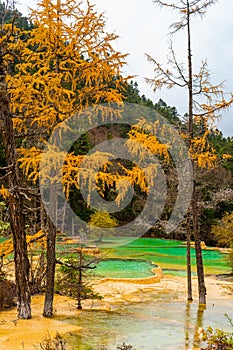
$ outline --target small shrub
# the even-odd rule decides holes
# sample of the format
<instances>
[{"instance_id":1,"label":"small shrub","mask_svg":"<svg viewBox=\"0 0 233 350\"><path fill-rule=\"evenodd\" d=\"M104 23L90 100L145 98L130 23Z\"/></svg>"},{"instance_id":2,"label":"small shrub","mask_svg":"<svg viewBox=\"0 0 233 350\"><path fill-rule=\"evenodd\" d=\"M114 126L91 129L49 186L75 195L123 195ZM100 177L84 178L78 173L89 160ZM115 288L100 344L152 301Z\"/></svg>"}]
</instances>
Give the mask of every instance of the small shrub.
<instances>
[{"instance_id":1,"label":"small shrub","mask_svg":"<svg viewBox=\"0 0 233 350\"><path fill-rule=\"evenodd\" d=\"M3 279L0 279L0 308L8 308L12 307L16 305L15 300L16 292L16 288L14 283L5 279L1 278Z\"/></svg>"},{"instance_id":2,"label":"small shrub","mask_svg":"<svg viewBox=\"0 0 233 350\"><path fill-rule=\"evenodd\" d=\"M126 345L124 342L123 344L117 347L117 350L131 350L134 348L130 345Z\"/></svg>"},{"instance_id":3,"label":"small shrub","mask_svg":"<svg viewBox=\"0 0 233 350\"><path fill-rule=\"evenodd\" d=\"M207 342L207 347L202 347L201 350L232 350L233 348L233 333L231 332L227 332L218 329L214 330L210 327L204 333L203 337L203 341ZM231 320L229 316L225 314L231 326L233 326L232 320Z\"/></svg>"},{"instance_id":4,"label":"small shrub","mask_svg":"<svg viewBox=\"0 0 233 350\"><path fill-rule=\"evenodd\" d=\"M9 234L10 224L7 222L3 222L5 221L0 220L0 235L3 236L7 236Z\"/></svg>"},{"instance_id":5,"label":"small shrub","mask_svg":"<svg viewBox=\"0 0 233 350\"><path fill-rule=\"evenodd\" d=\"M123 345L117 346L117 350L133 350L133 347L130 345L126 345L125 343L121 344ZM108 350L107 346L103 345L102 345L98 347L97 346L96 350Z\"/></svg>"},{"instance_id":6,"label":"small shrub","mask_svg":"<svg viewBox=\"0 0 233 350\"><path fill-rule=\"evenodd\" d=\"M61 261L61 266L59 270L59 274L56 279L55 289L57 293L75 298L77 301L77 308L82 309L81 301L85 299L102 299L101 295L93 290L91 284L90 286L86 280L87 278L85 271L91 268L93 258L87 257L80 251L77 256L72 255L68 255L63 263Z\"/></svg>"},{"instance_id":7,"label":"small shrub","mask_svg":"<svg viewBox=\"0 0 233 350\"><path fill-rule=\"evenodd\" d=\"M38 350L66 350L66 342L58 332L53 340L50 335L50 334L47 335L38 346L36 345L34 345L35 349Z\"/></svg>"}]
</instances>

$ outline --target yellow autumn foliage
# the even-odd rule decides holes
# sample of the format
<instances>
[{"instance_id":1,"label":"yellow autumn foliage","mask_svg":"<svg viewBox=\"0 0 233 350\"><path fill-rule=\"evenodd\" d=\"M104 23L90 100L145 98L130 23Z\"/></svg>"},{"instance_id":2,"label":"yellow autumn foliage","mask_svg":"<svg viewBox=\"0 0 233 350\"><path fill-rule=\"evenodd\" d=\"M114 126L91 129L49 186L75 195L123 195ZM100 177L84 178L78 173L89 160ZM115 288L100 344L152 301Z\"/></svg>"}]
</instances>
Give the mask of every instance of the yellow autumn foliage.
<instances>
[{"instance_id":1,"label":"yellow autumn foliage","mask_svg":"<svg viewBox=\"0 0 233 350\"><path fill-rule=\"evenodd\" d=\"M163 143L155 136L158 129L161 135L167 132L168 130L166 125L160 125L159 121L152 122L148 123L144 118L141 118L138 123L138 124L132 127L129 133L129 140L127 143L129 151L133 154L138 155L140 160L145 159L148 155L148 149L153 155L157 155L162 157L164 161L169 162L170 157L169 154L169 148L172 146L168 143ZM135 141L137 142L130 142Z\"/></svg>"},{"instance_id":2,"label":"yellow autumn foliage","mask_svg":"<svg viewBox=\"0 0 233 350\"><path fill-rule=\"evenodd\" d=\"M232 155L228 154L223 154L222 157L223 160L232 159Z\"/></svg>"},{"instance_id":3,"label":"yellow autumn foliage","mask_svg":"<svg viewBox=\"0 0 233 350\"><path fill-rule=\"evenodd\" d=\"M46 154L48 159L43 159L44 169L39 168L45 143L53 131L60 123L90 106L100 103L122 103L122 83L121 70L125 62L125 55L114 50L112 44L117 38L116 34L107 33L105 29L105 20L103 14L98 14L93 6L88 1L80 3L70 0L55 3L51 0L41 0L38 4L37 9L31 11L30 18L34 26L32 30L26 31L17 29L11 34L11 26L5 25L8 41L8 54L6 58L6 64L18 57L14 74L7 74L8 91L11 102L11 110L14 116L13 121L14 127L18 133L28 133L18 151L20 167L28 179L36 183L40 177L41 181L49 180L55 182L61 178L59 173L53 178L49 176L52 163L55 173L57 169L62 168L63 182L67 195L71 184L80 182L76 171L82 158L74 155L67 156L57 148L52 146ZM104 113L111 115L111 108L106 106ZM93 116L90 114L90 123ZM1 40L6 40L5 36ZM67 127L64 123L63 128Z\"/></svg>"},{"instance_id":4,"label":"yellow autumn foliage","mask_svg":"<svg viewBox=\"0 0 233 350\"><path fill-rule=\"evenodd\" d=\"M7 190L2 184L2 187L0 189L0 195L5 199L7 199L10 195L9 190L8 192L8 188Z\"/></svg>"},{"instance_id":5,"label":"yellow autumn foliage","mask_svg":"<svg viewBox=\"0 0 233 350\"><path fill-rule=\"evenodd\" d=\"M229 213L228 213L220 220L219 220L218 224L214 225L211 230L212 234L214 235L218 242L221 246L229 247L233 248L233 212Z\"/></svg>"},{"instance_id":6,"label":"yellow autumn foliage","mask_svg":"<svg viewBox=\"0 0 233 350\"><path fill-rule=\"evenodd\" d=\"M39 247L47 245L46 244L46 235L43 235L44 232L40 230L36 234L32 235L27 235L26 237L26 241L29 248L31 249L35 248L35 245L39 245ZM14 250L13 245L13 239L11 238L0 243L0 257L6 257L13 253Z\"/></svg>"},{"instance_id":7,"label":"yellow autumn foliage","mask_svg":"<svg viewBox=\"0 0 233 350\"><path fill-rule=\"evenodd\" d=\"M89 222L89 225L94 227L107 228L113 228L117 226L118 224L116 219L112 217L111 217L109 213L105 212L98 211L91 215Z\"/></svg>"}]
</instances>

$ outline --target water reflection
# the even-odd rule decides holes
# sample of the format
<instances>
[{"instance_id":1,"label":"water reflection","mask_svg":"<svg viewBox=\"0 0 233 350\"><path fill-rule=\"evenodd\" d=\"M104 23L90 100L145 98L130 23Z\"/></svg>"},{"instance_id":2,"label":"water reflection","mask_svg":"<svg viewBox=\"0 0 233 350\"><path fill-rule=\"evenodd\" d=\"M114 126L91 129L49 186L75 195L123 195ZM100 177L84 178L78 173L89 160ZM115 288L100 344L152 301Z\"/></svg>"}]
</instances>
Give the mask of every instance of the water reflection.
<instances>
[{"instance_id":1,"label":"water reflection","mask_svg":"<svg viewBox=\"0 0 233 350\"><path fill-rule=\"evenodd\" d=\"M163 349L170 350L184 350L199 349L201 345L201 329L210 326L217 329L219 322L226 329L228 324L223 314L227 311L232 313L233 309L233 305L224 305L224 301L217 301L217 305L209 304L207 308L198 305L194 302L188 304L176 299L171 300L169 295L165 296L162 292L160 296L151 294L150 300L146 300L142 303L127 303L118 306L114 312L98 311L83 311L75 318L71 318L67 321L83 327L82 334L74 334L67 340L72 349L81 350L92 349L96 349L98 345L105 344L109 350L115 350L122 342L133 345L136 350L159 350Z\"/></svg>"},{"instance_id":2,"label":"water reflection","mask_svg":"<svg viewBox=\"0 0 233 350\"><path fill-rule=\"evenodd\" d=\"M196 319L196 323L194 332L193 349L199 349L201 345L201 334L203 327L203 321L204 311L206 310L206 306L204 305L199 305L197 310Z\"/></svg>"},{"instance_id":3,"label":"water reflection","mask_svg":"<svg viewBox=\"0 0 233 350\"><path fill-rule=\"evenodd\" d=\"M184 322L185 330L185 350L191 349L190 348L190 338L192 329L191 324L191 302L187 302L185 310L185 324Z\"/></svg>"}]
</instances>

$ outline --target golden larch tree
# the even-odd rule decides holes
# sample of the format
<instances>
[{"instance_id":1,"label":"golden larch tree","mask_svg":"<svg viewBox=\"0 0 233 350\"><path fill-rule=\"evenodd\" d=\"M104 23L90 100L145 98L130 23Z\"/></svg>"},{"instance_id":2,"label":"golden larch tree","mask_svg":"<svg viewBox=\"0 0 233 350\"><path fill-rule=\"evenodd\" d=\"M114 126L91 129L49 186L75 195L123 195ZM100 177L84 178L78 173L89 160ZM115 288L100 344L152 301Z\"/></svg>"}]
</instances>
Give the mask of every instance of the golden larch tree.
<instances>
[{"instance_id":1,"label":"golden larch tree","mask_svg":"<svg viewBox=\"0 0 233 350\"><path fill-rule=\"evenodd\" d=\"M15 30L10 33L6 44L7 52L4 57L6 66L14 64L14 74L5 73L4 82L5 95L8 100L8 107L12 117L14 130L24 139L16 155L14 143L14 164L18 164L30 180L37 182L41 157L45 142L60 123L91 105L95 105L101 103L122 102L121 86L122 82L120 71L125 62L125 56L113 49L112 44L116 38L116 34L110 34L105 31L105 20L103 15L96 12L94 6L88 1L84 3L78 3L73 0L59 1L43 0L37 3L37 8L31 11L30 18L33 24L33 29L29 31L21 31ZM47 286L43 315L51 318L53 311L54 276L56 260L55 251L56 227L48 217L47 254ZM56 197L54 189L56 185L56 179L51 182L50 197L50 214L53 215L56 208ZM26 245L25 237L23 232L16 238L20 243ZM3 132L8 132L7 126L3 123ZM56 157L60 157L55 152L54 163L56 169ZM10 145L12 140L6 140ZM78 157L75 162L80 162Z\"/></svg>"}]
</instances>

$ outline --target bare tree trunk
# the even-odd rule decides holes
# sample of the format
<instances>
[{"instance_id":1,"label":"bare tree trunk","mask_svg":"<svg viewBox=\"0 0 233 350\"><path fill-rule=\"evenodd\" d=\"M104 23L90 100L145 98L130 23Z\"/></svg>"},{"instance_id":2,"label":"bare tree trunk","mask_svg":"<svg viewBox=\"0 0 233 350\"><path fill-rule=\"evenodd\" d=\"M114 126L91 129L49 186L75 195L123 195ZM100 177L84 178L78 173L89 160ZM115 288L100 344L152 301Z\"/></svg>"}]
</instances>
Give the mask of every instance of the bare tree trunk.
<instances>
[{"instance_id":1,"label":"bare tree trunk","mask_svg":"<svg viewBox=\"0 0 233 350\"><path fill-rule=\"evenodd\" d=\"M53 219L57 218L57 200L56 187L56 183L51 183L50 192L50 207L48 221L49 230L47 238L47 258L46 281L46 292L44 306L43 316L49 318L53 316L53 310L54 288L55 275L56 263L56 235L57 231L54 222L50 219L53 218ZM60 63L58 53L59 49L60 31L59 32L60 26L60 8L61 4L60 0L57 0L57 29L58 31L56 39L56 73L60 72L59 63ZM57 112L57 118L59 115Z\"/></svg>"},{"instance_id":2,"label":"bare tree trunk","mask_svg":"<svg viewBox=\"0 0 233 350\"><path fill-rule=\"evenodd\" d=\"M40 199L40 228L43 232L45 229L45 214L44 207L42 201L42 199Z\"/></svg>"},{"instance_id":3,"label":"bare tree trunk","mask_svg":"<svg viewBox=\"0 0 233 350\"><path fill-rule=\"evenodd\" d=\"M8 177L9 190L10 194L9 203L9 209L11 229L13 237L15 271L16 289L18 302L17 300L18 318L27 319L31 318L31 295L29 285L29 262L27 254L27 250L24 215L22 210L23 206L23 198L20 192L20 180L17 162L17 158L14 134L12 119L10 108L10 100L7 92L6 75L6 70L4 64L4 51L2 46L0 49L0 127L1 127L7 165L11 170Z\"/></svg>"},{"instance_id":4,"label":"bare tree trunk","mask_svg":"<svg viewBox=\"0 0 233 350\"><path fill-rule=\"evenodd\" d=\"M187 223L187 258L187 278L188 296L188 300L191 301L193 300L192 295L192 282L191 267L191 263L190 240L190 219L188 216Z\"/></svg>"},{"instance_id":5,"label":"bare tree trunk","mask_svg":"<svg viewBox=\"0 0 233 350\"><path fill-rule=\"evenodd\" d=\"M206 304L206 289L204 279L204 273L202 257L201 241L200 239L198 223L197 206L196 188L195 177L194 175L192 204L193 228L195 244L196 252L196 260L198 281L199 293L199 303ZM187 0L187 23L188 45L188 70L189 78L188 82L189 104L189 148L191 148L193 137L193 84L192 61L191 41L190 20L190 9L189 0ZM193 173L195 174L195 168ZM192 160L193 165L194 167L194 163Z\"/></svg>"},{"instance_id":6,"label":"bare tree trunk","mask_svg":"<svg viewBox=\"0 0 233 350\"><path fill-rule=\"evenodd\" d=\"M82 308L81 302L82 296L82 259L83 261L82 256L82 250L80 250L79 267L80 265L79 272L78 277L79 275L78 282L78 287L77 300L78 304L77 305L77 309L81 310Z\"/></svg>"},{"instance_id":7,"label":"bare tree trunk","mask_svg":"<svg viewBox=\"0 0 233 350\"><path fill-rule=\"evenodd\" d=\"M56 227L51 219L56 217L56 204L57 200L55 188L55 184L52 184L50 190L50 209L48 219L48 224L47 247L47 256L46 279L46 292L45 296L43 316L49 318L53 316L53 310L54 288L55 273L56 263Z\"/></svg>"},{"instance_id":8,"label":"bare tree trunk","mask_svg":"<svg viewBox=\"0 0 233 350\"><path fill-rule=\"evenodd\" d=\"M206 304L206 290L204 276L204 272L202 254L201 241L199 232L198 219L198 215L197 217L198 212L197 208L196 187L194 183L193 203L192 204L193 216L194 236L195 241L196 257L197 272L198 280L199 301L200 304Z\"/></svg>"}]
</instances>

